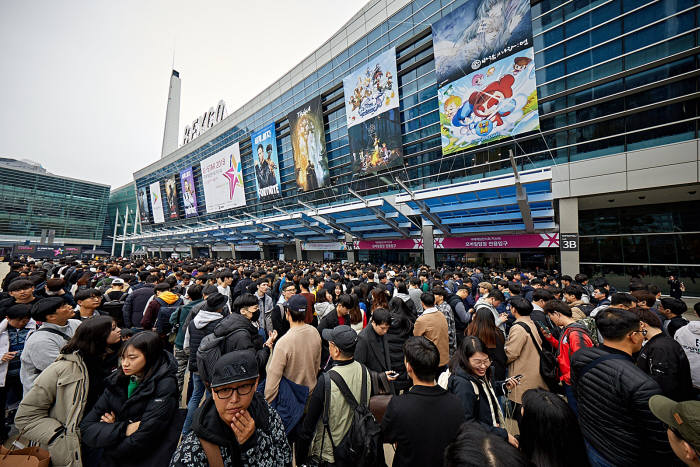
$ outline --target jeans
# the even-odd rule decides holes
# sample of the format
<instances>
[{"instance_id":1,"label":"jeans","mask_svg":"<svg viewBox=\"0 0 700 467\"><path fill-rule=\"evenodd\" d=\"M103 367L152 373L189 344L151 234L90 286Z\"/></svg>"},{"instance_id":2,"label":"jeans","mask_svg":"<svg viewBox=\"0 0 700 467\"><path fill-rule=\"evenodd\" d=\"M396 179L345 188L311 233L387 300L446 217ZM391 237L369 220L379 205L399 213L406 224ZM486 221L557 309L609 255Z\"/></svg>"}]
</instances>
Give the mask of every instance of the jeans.
<instances>
[{"instance_id":1,"label":"jeans","mask_svg":"<svg viewBox=\"0 0 700 467\"><path fill-rule=\"evenodd\" d=\"M205 386L202 380L198 375L198 373L191 373L191 380L194 388L190 399L187 406L187 412L182 431L183 436L187 434L190 430L194 414L200 403L205 391Z\"/></svg>"},{"instance_id":2,"label":"jeans","mask_svg":"<svg viewBox=\"0 0 700 467\"><path fill-rule=\"evenodd\" d=\"M178 392L181 396L184 383L184 378L185 372L187 368L188 363L189 353L176 347L174 349L174 356L176 360L177 364L177 372Z\"/></svg>"},{"instance_id":3,"label":"jeans","mask_svg":"<svg viewBox=\"0 0 700 467\"><path fill-rule=\"evenodd\" d=\"M591 467L616 467L605 459L592 445L585 441L586 449L588 454L589 460Z\"/></svg>"},{"instance_id":4,"label":"jeans","mask_svg":"<svg viewBox=\"0 0 700 467\"><path fill-rule=\"evenodd\" d=\"M564 383L564 390L568 404L578 418L578 411L577 402L574 394L573 387Z\"/></svg>"}]
</instances>

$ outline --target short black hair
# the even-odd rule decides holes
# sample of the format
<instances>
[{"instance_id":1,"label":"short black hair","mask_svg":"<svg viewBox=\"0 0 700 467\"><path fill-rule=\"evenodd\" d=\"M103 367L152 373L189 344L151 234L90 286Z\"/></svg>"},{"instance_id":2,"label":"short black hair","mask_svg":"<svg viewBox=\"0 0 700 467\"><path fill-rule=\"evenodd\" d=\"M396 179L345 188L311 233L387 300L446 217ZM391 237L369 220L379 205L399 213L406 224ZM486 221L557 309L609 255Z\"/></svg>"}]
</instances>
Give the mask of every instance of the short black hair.
<instances>
[{"instance_id":1,"label":"short black hair","mask_svg":"<svg viewBox=\"0 0 700 467\"><path fill-rule=\"evenodd\" d=\"M372 321L378 325L387 324L391 324L391 317L389 311L384 308L376 308L372 314Z\"/></svg>"},{"instance_id":2,"label":"short black hair","mask_svg":"<svg viewBox=\"0 0 700 467\"><path fill-rule=\"evenodd\" d=\"M551 314L557 312L561 314L571 318L573 314L569 305L559 300L554 300L554 299L546 302L543 309L546 314Z\"/></svg>"},{"instance_id":3,"label":"short black hair","mask_svg":"<svg viewBox=\"0 0 700 467\"><path fill-rule=\"evenodd\" d=\"M609 307L599 312L596 317L596 325L603 338L615 341L623 338L631 332L639 330L640 324L640 317L631 311L619 308Z\"/></svg>"},{"instance_id":4,"label":"short black hair","mask_svg":"<svg viewBox=\"0 0 700 467\"><path fill-rule=\"evenodd\" d=\"M421 294L420 299L422 303L423 304L428 307L433 307L435 304L435 298L432 292L425 292Z\"/></svg>"},{"instance_id":5,"label":"short black hair","mask_svg":"<svg viewBox=\"0 0 700 467\"><path fill-rule=\"evenodd\" d=\"M637 301L636 297L635 297L627 293L620 292L612 294L611 299L611 306L621 305L630 306L634 305Z\"/></svg>"},{"instance_id":6,"label":"short black hair","mask_svg":"<svg viewBox=\"0 0 700 467\"><path fill-rule=\"evenodd\" d=\"M74 298L76 302L85 300L94 297L102 297L103 294L99 290L94 288L88 289L79 289L76 293Z\"/></svg>"},{"instance_id":7,"label":"short black hair","mask_svg":"<svg viewBox=\"0 0 700 467\"><path fill-rule=\"evenodd\" d=\"M488 294L488 298L491 298L497 301L503 302L505 301L505 297L503 293L500 290L496 289L492 289Z\"/></svg>"},{"instance_id":8,"label":"short black hair","mask_svg":"<svg viewBox=\"0 0 700 467\"><path fill-rule=\"evenodd\" d=\"M568 286L563 290L564 294L573 295L579 301L584 293L584 289L578 285L573 284Z\"/></svg>"},{"instance_id":9,"label":"short black hair","mask_svg":"<svg viewBox=\"0 0 700 467\"><path fill-rule=\"evenodd\" d=\"M444 452L444 467L474 467L489 466L526 467L531 465L528 459L516 448L500 437L487 430L478 423L463 423L460 428L455 439L446 448Z\"/></svg>"},{"instance_id":10,"label":"short black hair","mask_svg":"<svg viewBox=\"0 0 700 467\"><path fill-rule=\"evenodd\" d=\"M410 336L404 344L403 350L406 361L410 364L417 378L423 381L434 381L437 375L439 365L440 357L438 349L435 344L423 336Z\"/></svg>"},{"instance_id":11,"label":"short black hair","mask_svg":"<svg viewBox=\"0 0 700 467\"><path fill-rule=\"evenodd\" d=\"M671 297L667 297L660 300L662 307L678 317L687 311L687 305L682 300L675 298Z\"/></svg>"},{"instance_id":12,"label":"short black hair","mask_svg":"<svg viewBox=\"0 0 700 467\"><path fill-rule=\"evenodd\" d=\"M541 288L537 289L533 292L532 299L533 302L544 300L545 302L549 301L553 299L553 294L549 291L545 289Z\"/></svg>"},{"instance_id":13,"label":"short black hair","mask_svg":"<svg viewBox=\"0 0 700 467\"><path fill-rule=\"evenodd\" d=\"M14 279L9 285L7 289L8 292L13 292L27 289L32 288L33 290L34 286L32 281L25 279Z\"/></svg>"},{"instance_id":14,"label":"short black hair","mask_svg":"<svg viewBox=\"0 0 700 467\"><path fill-rule=\"evenodd\" d=\"M244 293L239 296L235 300L233 304L233 313L240 313L241 309L260 304L259 303L258 300L254 295L248 293Z\"/></svg>"},{"instance_id":15,"label":"short black hair","mask_svg":"<svg viewBox=\"0 0 700 467\"><path fill-rule=\"evenodd\" d=\"M513 296L510 300L511 307L515 309L520 316L528 316L532 313L533 309L532 304L528 300L523 297L517 296Z\"/></svg>"},{"instance_id":16,"label":"short black hair","mask_svg":"<svg viewBox=\"0 0 700 467\"><path fill-rule=\"evenodd\" d=\"M191 285L187 290L187 296L193 301L201 299L203 296L203 287L200 285L194 284L196 285Z\"/></svg>"},{"instance_id":17,"label":"short black hair","mask_svg":"<svg viewBox=\"0 0 700 467\"><path fill-rule=\"evenodd\" d=\"M508 288L512 295L520 295L522 291L522 287L517 283L513 282L509 282L508 284Z\"/></svg>"}]
</instances>

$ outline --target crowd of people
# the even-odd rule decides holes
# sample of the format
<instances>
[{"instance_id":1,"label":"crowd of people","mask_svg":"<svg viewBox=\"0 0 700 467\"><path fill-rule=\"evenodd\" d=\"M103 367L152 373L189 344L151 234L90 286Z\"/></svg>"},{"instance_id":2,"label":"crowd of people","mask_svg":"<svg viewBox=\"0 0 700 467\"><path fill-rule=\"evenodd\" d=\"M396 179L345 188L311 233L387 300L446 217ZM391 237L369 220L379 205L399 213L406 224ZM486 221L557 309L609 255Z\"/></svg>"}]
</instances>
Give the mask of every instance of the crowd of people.
<instances>
[{"instance_id":1,"label":"crowd of people","mask_svg":"<svg viewBox=\"0 0 700 467\"><path fill-rule=\"evenodd\" d=\"M219 259L126 259L38 261L16 257L3 281L0 311L0 437L3 442L14 436L48 450L53 466L385 466L385 452L392 452L394 466L579 466L700 465L700 321L686 321L687 304L676 294L667 298L657 286L634 277L625 292L616 290L604 277L569 276L543 270L492 270L463 266L441 267Z\"/></svg>"}]
</instances>

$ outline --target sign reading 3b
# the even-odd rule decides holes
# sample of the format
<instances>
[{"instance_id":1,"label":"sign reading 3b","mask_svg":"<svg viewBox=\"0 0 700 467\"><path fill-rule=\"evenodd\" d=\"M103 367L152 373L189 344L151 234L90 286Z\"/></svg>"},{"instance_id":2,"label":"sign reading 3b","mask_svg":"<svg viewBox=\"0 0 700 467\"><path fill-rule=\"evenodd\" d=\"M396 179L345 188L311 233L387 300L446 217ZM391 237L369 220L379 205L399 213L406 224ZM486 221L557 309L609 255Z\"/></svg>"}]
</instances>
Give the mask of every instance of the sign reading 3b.
<instances>
[{"instance_id":1,"label":"sign reading 3b","mask_svg":"<svg viewBox=\"0 0 700 467\"><path fill-rule=\"evenodd\" d=\"M560 250L565 251L579 251L579 238L578 234L574 233L560 233Z\"/></svg>"}]
</instances>

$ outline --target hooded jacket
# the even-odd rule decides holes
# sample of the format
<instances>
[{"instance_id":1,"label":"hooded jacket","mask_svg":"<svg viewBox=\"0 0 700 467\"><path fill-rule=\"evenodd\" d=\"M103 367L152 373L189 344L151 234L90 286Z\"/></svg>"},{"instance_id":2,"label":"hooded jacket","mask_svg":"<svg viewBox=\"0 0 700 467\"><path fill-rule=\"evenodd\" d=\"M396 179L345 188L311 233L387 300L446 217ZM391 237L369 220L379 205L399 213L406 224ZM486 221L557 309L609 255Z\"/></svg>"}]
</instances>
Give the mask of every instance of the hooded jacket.
<instances>
[{"instance_id":1,"label":"hooded jacket","mask_svg":"<svg viewBox=\"0 0 700 467\"><path fill-rule=\"evenodd\" d=\"M183 349L189 349L188 369L192 372L197 372L197 365L196 354L202 340L207 334L213 333L216 326L223 318L222 313L202 309L191 321L186 332L183 345Z\"/></svg>"},{"instance_id":2,"label":"hooded jacket","mask_svg":"<svg viewBox=\"0 0 700 467\"><path fill-rule=\"evenodd\" d=\"M170 463L170 467L208 467L210 464L201 443L200 438L219 446L223 462L225 467L240 466L290 466L292 461L291 450L287 442L284 427L278 413L270 408L262 395L256 392L247 410L255 421L255 432L243 445L239 444L232 430L219 416L213 399L209 398L195 413L191 431L183 440L175 452Z\"/></svg>"},{"instance_id":3,"label":"hooded jacket","mask_svg":"<svg viewBox=\"0 0 700 467\"><path fill-rule=\"evenodd\" d=\"M56 360L37 377L31 389L25 396L20 404L15 419L16 428L24 431L23 437L36 442L50 453L52 466L82 466L79 427L87 399L89 384L88 370L82 358L76 353L60 354Z\"/></svg>"},{"instance_id":4,"label":"hooded jacket","mask_svg":"<svg viewBox=\"0 0 700 467\"><path fill-rule=\"evenodd\" d=\"M314 310L317 316L319 321L325 317L329 313L335 309L334 304L327 302L321 302L314 305Z\"/></svg>"},{"instance_id":5,"label":"hooded jacket","mask_svg":"<svg viewBox=\"0 0 700 467\"><path fill-rule=\"evenodd\" d=\"M154 284L150 283L147 283L141 286L135 285L132 289L132 293L130 293L126 299L123 309L123 317L125 325L128 328L141 326L140 325L146 305L149 300L153 295Z\"/></svg>"},{"instance_id":6,"label":"hooded jacket","mask_svg":"<svg viewBox=\"0 0 700 467\"><path fill-rule=\"evenodd\" d=\"M163 440L168 433L164 428L170 426L178 406L178 386L176 377L177 365L173 356L164 350L161 357L129 398L127 390L129 379L118 369L107 378L105 390L93 408L84 418L80 426L83 442L93 448L103 448L102 466L151 466L162 465L163 455L169 457L176 447L167 445ZM101 415L113 411L117 417L115 423L104 423L100 421ZM128 423L140 421L140 427L130 436L125 436Z\"/></svg>"},{"instance_id":7,"label":"hooded jacket","mask_svg":"<svg viewBox=\"0 0 700 467\"><path fill-rule=\"evenodd\" d=\"M154 326L160 310L164 306L170 306L168 307L178 306L184 304L181 298L176 294L169 291L165 291L155 298L147 305L140 323L144 329L150 329Z\"/></svg>"},{"instance_id":8,"label":"hooded jacket","mask_svg":"<svg viewBox=\"0 0 700 467\"><path fill-rule=\"evenodd\" d=\"M690 323L676 331L674 338L681 346L685 352L689 362L693 384L696 388L700 388L700 321L691 321Z\"/></svg>"}]
</instances>

